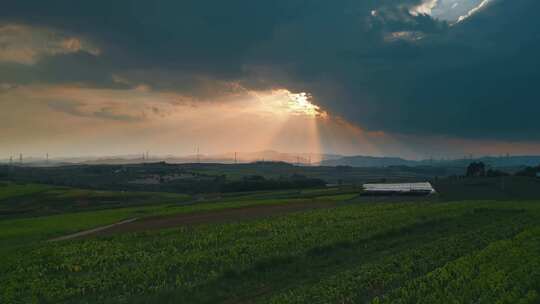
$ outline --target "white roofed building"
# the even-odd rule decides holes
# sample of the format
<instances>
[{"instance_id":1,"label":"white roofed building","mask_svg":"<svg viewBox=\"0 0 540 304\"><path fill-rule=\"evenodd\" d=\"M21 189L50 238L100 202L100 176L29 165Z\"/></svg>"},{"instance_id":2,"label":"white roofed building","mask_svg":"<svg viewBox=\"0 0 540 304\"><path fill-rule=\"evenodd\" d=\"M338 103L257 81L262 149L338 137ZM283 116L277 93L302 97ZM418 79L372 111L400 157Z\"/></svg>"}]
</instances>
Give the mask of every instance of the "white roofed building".
<instances>
[{"instance_id":1,"label":"white roofed building","mask_svg":"<svg viewBox=\"0 0 540 304\"><path fill-rule=\"evenodd\" d=\"M368 183L363 185L364 194L369 195L428 195L437 193L429 182L422 182L418 183Z\"/></svg>"}]
</instances>

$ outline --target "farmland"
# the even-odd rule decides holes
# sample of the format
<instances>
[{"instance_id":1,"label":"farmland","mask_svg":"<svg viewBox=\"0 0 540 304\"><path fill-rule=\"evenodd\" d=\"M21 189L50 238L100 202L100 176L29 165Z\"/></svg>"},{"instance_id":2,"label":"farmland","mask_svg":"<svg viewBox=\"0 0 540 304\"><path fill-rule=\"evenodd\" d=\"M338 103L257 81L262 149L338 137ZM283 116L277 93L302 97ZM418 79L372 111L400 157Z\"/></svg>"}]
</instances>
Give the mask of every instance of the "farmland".
<instances>
[{"instance_id":1,"label":"farmland","mask_svg":"<svg viewBox=\"0 0 540 304\"><path fill-rule=\"evenodd\" d=\"M4 199L0 201L0 206L8 210L18 210L23 202L29 201L37 208L31 209L25 209L25 212L4 212L3 220L0 220L0 241L2 245L0 252L22 245L58 236L113 223L130 218L139 218L177 214L186 214L198 212L206 212L263 205L275 205L301 203L321 201L331 203L356 196L353 189L337 190L302 190L292 191L251 193L233 196L200 198L196 200L188 196L180 194L127 192L97 191L63 187L55 187L39 184L17 184L4 182L2 187ZM127 201L120 201L124 207L120 208L115 204L94 204L100 207L89 205L80 206L76 203L80 200L86 200L90 197L99 197L110 200L131 198ZM63 212L56 210L51 214L43 212L41 207L46 205L56 206L63 206L63 210L73 210L70 212ZM40 196L35 195L39 189ZM44 196L47 200L41 200Z\"/></svg>"},{"instance_id":2,"label":"farmland","mask_svg":"<svg viewBox=\"0 0 540 304\"><path fill-rule=\"evenodd\" d=\"M446 176L452 174L463 174L463 168L409 167L371 168L299 166L278 162L261 162L246 164L182 164L152 163L121 165L76 165L53 167L30 167L0 166L0 179L4 178L21 183L32 183L100 190L158 192L195 194L214 192L218 193L244 192L270 190L286 190L315 187L327 184L336 184L359 185L365 182L385 180L392 181L415 181L428 179L438 176Z\"/></svg>"},{"instance_id":3,"label":"farmland","mask_svg":"<svg viewBox=\"0 0 540 304\"><path fill-rule=\"evenodd\" d=\"M540 203L533 201L461 201L375 202L359 197L356 188L269 191L201 197L197 200L183 196L175 197L167 194L159 200L155 195L148 201L122 208L78 209L73 212L57 212L53 215L12 215L0 221L0 239L3 259L0 265L0 297L3 303L348 303L367 303L468 302L493 303L493 299L503 299L501 303L538 303L540 290L539 255L535 254L540 247ZM37 185L28 186L5 184L4 202L43 191L56 191L56 199L66 203L64 197L96 196L95 191ZM124 220L136 217L140 229L126 229L58 242L48 242L51 238ZM201 216L204 220L193 223L178 221L175 227L149 229L153 221L180 217ZM224 214L250 212L248 217L232 217L223 222ZM147 193L127 192L134 200L146 198ZM292 209L281 213L268 212L280 206ZM485 294L486 286L497 286ZM109 197L120 194L108 191Z\"/></svg>"}]
</instances>

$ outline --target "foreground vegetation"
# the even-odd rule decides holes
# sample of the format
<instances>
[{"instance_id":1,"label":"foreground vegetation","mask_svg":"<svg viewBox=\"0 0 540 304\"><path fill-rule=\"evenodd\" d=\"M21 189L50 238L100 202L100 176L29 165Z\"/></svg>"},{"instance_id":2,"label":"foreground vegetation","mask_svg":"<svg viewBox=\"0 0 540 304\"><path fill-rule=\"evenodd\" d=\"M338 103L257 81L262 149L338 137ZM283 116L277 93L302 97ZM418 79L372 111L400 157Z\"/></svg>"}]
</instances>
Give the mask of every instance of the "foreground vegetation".
<instances>
[{"instance_id":1,"label":"foreground vegetation","mask_svg":"<svg viewBox=\"0 0 540 304\"><path fill-rule=\"evenodd\" d=\"M242 198L227 197L211 203L172 208L149 206L148 214L211 211L215 208L233 208L244 205L291 203L300 200L348 201L330 209L303 212L260 220L221 224L213 224L52 243L44 242L38 237L3 254L0 270L0 297L3 303L108 303L217 303L221 302L300 303L392 303L396 302L409 303L471 303L538 303L540 288L540 242L540 204L536 202L499 202L479 201L436 203L431 202L391 203L354 202L354 194L309 192L275 193L279 198L268 198L271 193L255 194ZM113 209L106 212L134 212L144 209ZM12 223L1 227L4 233L17 225ZM26 226L43 218L27 219ZM61 215L50 223L62 221Z\"/></svg>"}]
</instances>

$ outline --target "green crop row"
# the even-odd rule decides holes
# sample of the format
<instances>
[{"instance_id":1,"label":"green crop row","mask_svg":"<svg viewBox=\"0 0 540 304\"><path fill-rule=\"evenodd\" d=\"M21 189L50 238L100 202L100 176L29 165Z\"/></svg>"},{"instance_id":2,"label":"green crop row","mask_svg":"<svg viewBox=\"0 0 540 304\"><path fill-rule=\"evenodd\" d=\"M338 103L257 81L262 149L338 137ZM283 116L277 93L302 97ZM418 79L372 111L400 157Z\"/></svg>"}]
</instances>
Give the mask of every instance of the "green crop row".
<instances>
[{"instance_id":1,"label":"green crop row","mask_svg":"<svg viewBox=\"0 0 540 304\"><path fill-rule=\"evenodd\" d=\"M322 278L316 282L300 282L296 288L289 288L263 301L271 303L365 303L380 295L385 294L401 284L442 266L446 263L463 255L482 248L494 241L511 237L538 220L525 214L513 214L505 211L488 214L482 214L474 213L454 220L437 222L429 226L428 232L420 233L423 229L404 229L398 239L384 246L377 246L374 259L364 252L364 259L355 264L350 264L342 270L330 276ZM375 246L366 242L366 247Z\"/></svg>"},{"instance_id":2,"label":"green crop row","mask_svg":"<svg viewBox=\"0 0 540 304\"><path fill-rule=\"evenodd\" d=\"M523 232L512 239L496 242L484 249L456 260L428 274L406 284L394 292L374 303L509 303L540 303L540 226Z\"/></svg>"}]
</instances>

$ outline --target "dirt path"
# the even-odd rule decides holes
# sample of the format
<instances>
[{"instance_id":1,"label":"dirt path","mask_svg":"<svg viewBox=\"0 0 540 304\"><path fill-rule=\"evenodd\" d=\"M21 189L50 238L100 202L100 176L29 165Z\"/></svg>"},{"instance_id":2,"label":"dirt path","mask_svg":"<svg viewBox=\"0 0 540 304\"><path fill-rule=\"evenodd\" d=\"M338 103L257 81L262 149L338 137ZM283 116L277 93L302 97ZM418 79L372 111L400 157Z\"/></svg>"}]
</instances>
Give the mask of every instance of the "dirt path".
<instances>
[{"instance_id":1,"label":"dirt path","mask_svg":"<svg viewBox=\"0 0 540 304\"><path fill-rule=\"evenodd\" d=\"M109 229L134 222L138 219L137 218L133 218L131 219L125 220L120 222L105 226L99 227L93 229L87 230L64 236L55 238L48 240L50 242L54 242L67 240L95 234L105 230Z\"/></svg>"},{"instance_id":2,"label":"dirt path","mask_svg":"<svg viewBox=\"0 0 540 304\"><path fill-rule=\"evenodd\" d=\"M305 202L301 203L296 203L273 205L262 205L228 209L213 211L199 212L166 216L161 216L142 218L132 218L109 225L95 228L63 236L48 240L48 242L55 242L86 237L110 235L121 233L136 232L162 229L210 223L220 223L245 220L257 219L302 211L331 208L338 206L338 204L331 202Z\"/></svg>"},{"instance_id":3,"label":"dirt path","mask_svg":"<svg viewBox=\"0 0 540 304\"><path fill-rule=\"evenodd\" d=\"M297 203L274 205L264 205L235 208L206 212L201 212L168 216L150 217L141 219L120 225L117 225L91 233L84 234L84 236L99 235L110 235L120 233L135 232L171 228L182 226L187 226L210 223L221 223L235 221L257 219L273 216L288 214L289 213L316 209L333 208L337 204L326 202L307 202L305 203Z\"/></svg>"}]
</instances>

